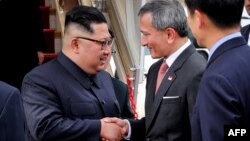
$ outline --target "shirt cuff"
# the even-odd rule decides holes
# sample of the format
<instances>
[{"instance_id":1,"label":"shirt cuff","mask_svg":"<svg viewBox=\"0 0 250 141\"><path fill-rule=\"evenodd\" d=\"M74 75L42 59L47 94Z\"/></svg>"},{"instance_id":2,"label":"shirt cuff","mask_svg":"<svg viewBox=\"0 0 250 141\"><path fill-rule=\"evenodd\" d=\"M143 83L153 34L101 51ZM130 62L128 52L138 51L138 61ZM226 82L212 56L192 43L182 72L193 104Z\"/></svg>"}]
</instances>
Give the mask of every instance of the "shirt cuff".
<instances>
[{"instance_id":1,"label":"shirt cuff","mask_svg":"<svg viewBox=\"0 0 250 141\"><path fill-rule=\"evenodd\" d=\"M126 121L129 127L128 128L128 132L126 136L125 135L124 139L129 140L130 140L131 136L131 127L130 122L126 119L124 119L125 123Z\"/></svg>"}]
</instances>

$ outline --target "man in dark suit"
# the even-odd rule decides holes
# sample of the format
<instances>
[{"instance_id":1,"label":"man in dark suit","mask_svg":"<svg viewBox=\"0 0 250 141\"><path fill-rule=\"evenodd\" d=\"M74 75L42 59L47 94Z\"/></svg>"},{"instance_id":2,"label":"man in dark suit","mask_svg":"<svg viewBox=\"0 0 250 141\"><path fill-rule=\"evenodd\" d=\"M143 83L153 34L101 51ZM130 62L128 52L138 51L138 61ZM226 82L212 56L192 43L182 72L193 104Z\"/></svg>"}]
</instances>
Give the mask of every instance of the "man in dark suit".
<instances>
[{"instance_id":1,"label":"man in dark suit","mask_svg":"<svg viewBox=\"0 0 250 141\"><path fill-rule=\"evenodd\" d=\"M24 115L22 106L21 101L20 93L18 89L4 82L0 81L0 140L3 141L26 141L25 126Z\"/></svg>"},{"instance_id":2,"label":"man in dark suit","mask_svg":"<svg viewBox=\"0 0 250 141\"><path fill-rule=\"evenodd\" d=\"M208 63L200 84L198 95L192 118L192 137L193 141L222 141L226 139L224 135L228 135L226 126L231 126L231 128L242 128L242 127L250 129L250 103L249 105L250 97L250 49L246 42L240 33L240 24L244 1L245 0L208 0L210 1L202 0L184 0L188 8L188 22L191 28L193 34L197 40L197 44L204 46L210 50ZM234 140L238 140L237 136Z\"/></svg>"},{"instance_id":3,"label":"man in dark suit","mask_svg":"<svg viewBox=\"0 0 250 141\"><path fill-rule=\"evenodd\" d=\"M134 118L134 114L132 110L129 98L129 95L128 86L124 83L118 79L113 77L112 76L112 81L117 100L118 100L121 112L121 118L133 119Z\"/></svg>"},{"instance_id":4,"label":"man in dark suit","mask_svg":"<svg viewBox=\"0 0 250 141\"><path fill-rule=\"evenodd\" d=\"M241 28L241 33L243 37L244 37L247 42L250 42L249 39L250 28L250 24L246 25L245 26ZM245 0L245 3L244 3L246 11L247 11L248 15L250 15L250 0ZM247 44L250 45L250 43Z\"/></svg>"},{"instance_id":5,"label":"man in dark suit","mask_svg":"<svg viewBox=\"0 0 250 141\"><path fill-rule=\"evenodd\" d=\"M57 56L57 58L45 64L39 66L34 69L25 76L22 87L22 94L24 109L31 141L97 141L103 138L113 141L122 140L124 132L120 127L112 123L103 122L105 117L120 117L120 111L119 104L116 98L111 78L108 73L104 71L106 62L111 52L111 47L114 40L109 33L107 22L104 16L100 11L93 7L82 6L78 6L67 12L65 20L65 29L63 39L63 44L62 51Z\"/></svg>"},{"instance_id":6,"label":"man in dark suit","mask_svg":"<svg viewBox=\"0 0 250 141\"><path fill-rule=\"evenodd\" d=\"M39 9L39 0L24 0L26 1L18 0L0 0L0 20L1 18L0 27L0 31L1 36L0 40L1 46L0 62L1 66L0 80L1 80L21 90L21 86L24 75L28 72L33 68L43 61L43 52L45 47L45 43L43 35L41 16ZM17 16L21 18L21 20L17 20Z\"/></svg>"},{"instance_id":7,"label":"man in dark suit","mask_svg":"<svg viewBox=\"0 0 250 141\"><path fill-rule=\"evenodd\" d=\"M191 141L190 123L191 115L201 77L206 65L206 61L196 50L187 36L188 30L185 12L183 6L178 1L166 0L158 0L146 3L139 11L140 21L140 29L142 34L141 43L143 46L148 48L151 54L152 58L163 58L151 66L148 73L146 87L145 114L145 118L136 121L130 120L131 126L131 136L130 140L137 141L145 140L148 141ZM164 62L168 65L168 69L163 73L166 73L157 91L156 85L159 69ZM118 125L122 122L117 121Z\"/></svg>"},{"instance_id":8,"label":"man in dark suit","mask_svg":"<svg viewBox=\"0 0 250 141\"><path fill-rule=\"evenodd\" d=\"M241 33L245 40L248 42L249 40L250 26L250 24L247 25L241 28Z\"/></svg>"},{"instance_id":9,"label":"man in dark suit","mask_svg":"<svg viewBox=\"0 0 250 141\"><path fill-rule=\"evenodd\" d=\"M129 93L128 86L123 82L119 80L120 79L114 76L115 77L112 77L112 84L113 84L116 97L119 103L120 108L121 112L121 118L124 118L131 119L135 117L131 107L131 105L129 97ZM110 62L111 57L111 53L106 60L105 68L107 68ZM109 30L109 32L112 38L114 38L114 35L112 30ZM110 52L112 53L112 54L116 52L114 50Z\"/></svg>"}]
</instances>

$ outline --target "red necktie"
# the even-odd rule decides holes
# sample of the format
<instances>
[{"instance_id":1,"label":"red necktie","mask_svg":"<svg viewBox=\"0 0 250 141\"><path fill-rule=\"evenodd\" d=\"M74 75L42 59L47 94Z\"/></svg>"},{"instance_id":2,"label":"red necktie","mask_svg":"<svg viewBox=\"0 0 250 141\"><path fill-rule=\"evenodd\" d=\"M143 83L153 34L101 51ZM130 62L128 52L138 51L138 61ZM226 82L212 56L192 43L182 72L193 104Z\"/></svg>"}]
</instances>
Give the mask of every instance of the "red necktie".
<instances>
[{"instance_id":1,"label":"red necktie","mask_svg":"<svg viewBox=\"0 0 250 141\"><path fill-rule=\"evenodd\" d=\"M157 79L156 88L155 95L157 91L165 75L168 68L168 66L166 62L164 61L161 66L159 70Z\"/></svg>"}]
</instances>

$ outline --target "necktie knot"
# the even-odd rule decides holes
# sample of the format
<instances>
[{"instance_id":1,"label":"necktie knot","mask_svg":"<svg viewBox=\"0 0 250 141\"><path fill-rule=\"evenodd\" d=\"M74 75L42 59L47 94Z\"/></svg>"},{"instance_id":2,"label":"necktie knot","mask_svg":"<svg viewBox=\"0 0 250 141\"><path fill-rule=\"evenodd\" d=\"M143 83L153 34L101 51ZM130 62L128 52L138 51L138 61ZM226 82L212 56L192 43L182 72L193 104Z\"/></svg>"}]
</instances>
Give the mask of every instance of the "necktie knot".
<instances>
[{"instance_id":1,"label":"necktie knot","mask_svg":"<svg viewBox=\"0 0 250 141\"><path fill-rule=\"evenodd\" d=\"M166 62L163 62L159 70L159 74L160 73L166 74L165 73L167 70L168 66Z\"/></svg>"},{"instance_id":2,"label":"necktie knot","mask_svg":"<svg viewBox=\"0 0 250 141\"><path fill-rule=\"evenodd\" d=\"M159 70L157 78L156 89L155 93L156 93L163 79L168 68L168 66L166 62L164 61L161 65L160 69Z\"/></svg>"}]
</instances>

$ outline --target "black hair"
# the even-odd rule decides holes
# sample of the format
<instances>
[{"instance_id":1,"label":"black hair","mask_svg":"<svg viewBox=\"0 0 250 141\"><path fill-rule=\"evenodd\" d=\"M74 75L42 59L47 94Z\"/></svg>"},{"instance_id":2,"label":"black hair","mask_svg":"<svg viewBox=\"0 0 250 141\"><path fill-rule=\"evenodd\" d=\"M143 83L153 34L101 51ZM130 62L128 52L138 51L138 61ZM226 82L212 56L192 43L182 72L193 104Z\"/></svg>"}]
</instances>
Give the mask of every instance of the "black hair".
<instances>
[{"instance_id":1,"label":"black hair","mask_svg":"<svg viewBox=\"0 0 250 141\"><path fill-rule=\"evenodd\" d=\"M213 23L217 26L221 28L226 28L240 25L241 18L244 5L244 0L185 0L185 2L189 11L191 15L193 15L195 10L198 10L202 12L208 16Z\"/></svg>"},{"instance_id":2,"label":"black hair","mask_svg":"<svg viewBox=\"0 0 250 141\"><path fill-rule=\"evenodd\" d=\"M75 23L80 25L87 31L91 33L93 33L94 32L92 28L91 29L91 24L94 23L98 24L103 23L107 23L107 22L104 15L103 15L101 11L100 11L94 7L85 6L81 5L82 6L77 6L75 7L71 10L67 12L65 20L65 30L71 23Z\"/></svg>"}]
</instances>

